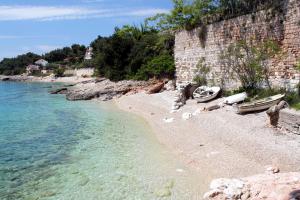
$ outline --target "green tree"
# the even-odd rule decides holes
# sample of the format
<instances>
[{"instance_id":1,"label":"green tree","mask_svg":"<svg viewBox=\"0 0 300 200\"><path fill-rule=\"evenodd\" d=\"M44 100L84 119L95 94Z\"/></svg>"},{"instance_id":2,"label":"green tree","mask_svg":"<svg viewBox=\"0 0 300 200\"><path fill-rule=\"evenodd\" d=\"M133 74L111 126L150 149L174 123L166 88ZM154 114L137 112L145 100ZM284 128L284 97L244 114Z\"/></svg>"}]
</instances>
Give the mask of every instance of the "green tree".
<instances>
[{"instance_id":1,"label":"green tree","mask_svg":"<svg viewBox=\"0 0 300 200\"><path fill-rule=\"evenodd\" d=\"M194 28L199 25L202 25L203 23L202 19L207 16L215 12L216 8L216 3L212 0L191 0L193 1L185 0L173 0L173 4L174 4L173 8L169 14L158 14L155 16L151 17L146 20L147 24L151 24L159 30L171 30L186 29L190 29Z\"/></svg>"},{"instance_id":2,"label":"green tree","mask_svg":"<svg viewBox=\"0 0 300 200\"><path fill-rule=\"evenodd\" d=\"M69 65L74 64L80 62L82 62L86 51L86 47L84 45L74 44L70 47L66 47L59 49L54 50L49 52L44 55L44 57L48 62L55 63L62 63L67 65L68 63Z\"/></svg>"},{"instance_id":3,"label":"green tree","mask_svg":"<svg viewBox=\"0 0 300 200\"><path fill-rule=\"evenodd\" d=\"M140 68L138 72L137 73L135 78L139 80L147 80L150 78L159 78L157 79L166 78L174 78L175 66L173 57L171 55L167 54L163 55L164 54L157 56L152 59Z\"/></svg>"},{"instance_id":4,"label":"green tree","mask_svg":"<svg viewBox=\"0 0 300 200\"><path fill-rule=\"evenodd\" d=\"M121 28L116 28L114 34L109 37L103 37L99 36L91 45L94 49L94 57L92 61L96 67L96 75L103 76L115 81L124 79L137 78L136 74L139 73L141 78L142 68L146 68L146 64L154 59L163 55L173 58L174 36L166 33L160 33L156 30L152 28L148 28L144 26L139 27L126 25ZM148 74L141 79L148 79L154 76L159 77L154 73L149 73L149 65L144 72ZM161 59L161 63L163 67L168 67L166 66ZM169 63L169 58L164 62ZM174 73L174 69L172 68Z\"/></svg>"}]
</instances>

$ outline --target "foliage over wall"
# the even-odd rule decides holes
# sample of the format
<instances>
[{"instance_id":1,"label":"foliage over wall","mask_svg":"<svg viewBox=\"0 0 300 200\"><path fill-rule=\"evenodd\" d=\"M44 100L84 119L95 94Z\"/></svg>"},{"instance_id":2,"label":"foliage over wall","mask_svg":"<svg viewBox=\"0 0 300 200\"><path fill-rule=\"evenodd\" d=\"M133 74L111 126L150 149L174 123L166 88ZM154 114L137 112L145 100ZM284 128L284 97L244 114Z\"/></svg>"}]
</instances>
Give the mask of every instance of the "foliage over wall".
<instances>
[{"instance_id":1,"label":"foliage over wall","mask_svg":"<svg viewBox=\"0 0 300 200\"><path fill-rule=\"evenodd\" d=\"M164 14L158 14L155 16L151 17L146 20L147 24L155 26L157 30L178 30L183 29L190 30L200 26L206 25L215 22L236 17L239 16L256 12L260 10L271 9L280 11L285 0L172 0L174 5L174 6L170 13Z\"/></svg>"},{"instance_id":2,"label":"foliage over wall","mask_svg":"<svg viewBox=\"0 0 300 200\"><path fill-rule=\"evenodd\" d=\"M261 43L256 43L252 40L248 41L244 40L240 40L227 48L220 57L223 66L223 70L234 77L238 78L242 85L244 89L250 89L259 88L265 85L269 88L271 88L269 81L270 71L268 67L268 60L272 57L278 54L280 50L278 43L270 40L267 40Z\"/></svg>"}]
</instances>

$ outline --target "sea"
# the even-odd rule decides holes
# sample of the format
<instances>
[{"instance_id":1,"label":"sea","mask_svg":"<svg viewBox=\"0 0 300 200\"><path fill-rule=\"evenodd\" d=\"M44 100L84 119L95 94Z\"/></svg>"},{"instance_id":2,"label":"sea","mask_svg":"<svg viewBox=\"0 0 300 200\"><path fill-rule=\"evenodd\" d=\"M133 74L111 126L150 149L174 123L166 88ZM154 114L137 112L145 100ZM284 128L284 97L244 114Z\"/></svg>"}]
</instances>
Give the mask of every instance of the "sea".
<instances>
[{"instance_id":1,"label":"sea","mask_svg":"<svg viewBox=\"0 0 300 200\"><path fill-rule=\"evenodd\" d=\"M102 103L95 101L79 101L75 102L67 101L64 95L50 95L48 91L62 84L44 83L30 83L0 82L0 200L36 200L40 199L59 200L149 200L157 199L188 200L201 199L200 188L201 182L194 171L187 167L166 147L157 140L150 127L142 118L120 110L112 103Z\"/></svg>"}]
</instances>

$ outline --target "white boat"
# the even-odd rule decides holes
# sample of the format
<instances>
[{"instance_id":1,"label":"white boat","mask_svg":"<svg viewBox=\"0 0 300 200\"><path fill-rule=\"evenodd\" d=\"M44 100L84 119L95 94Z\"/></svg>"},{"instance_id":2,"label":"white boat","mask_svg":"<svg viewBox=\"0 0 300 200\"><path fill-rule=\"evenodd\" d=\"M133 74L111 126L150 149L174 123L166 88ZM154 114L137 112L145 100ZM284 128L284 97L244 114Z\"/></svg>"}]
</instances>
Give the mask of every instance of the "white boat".
<instances>
[{"instance_id":1,"label":"white boat","mask_svg":"<svg viewBox=\"0 0 300 200\"><path fill-rule=\"evenodd\" d=\"M193 97L198 100L197 101L198 103L205 102L206 102L215 98L216 98L220 91L221 90L220 87L216 87L200 86L202 87L198 87L193 93Z\"/></svg>"},{"instance_id":2,"label":"white boat","mask_svg":"<svg viewBox=\"0 0 300 200\"><path fill-rule=\"evenodd\" d=\"M247 97L247 93L245 92L237 94L236 94L225 98L224 103L227 104L231 105L237 103L244 101Z\"/></svg>"},{"instance_id":3,"label":"white boat","mask_svg":"<svg viewBox=\"0 0 300 200\"><path fill-rule=\"evenodd\" d=\"M241 113L253 112L258 111L265 110L273 106L278 104L285 95L286 94L279 94L274 96L273 96L262 99L247 103L242 104L237 106L238 112L238 113L242 114Z\"/></svg>"}]
</instances>

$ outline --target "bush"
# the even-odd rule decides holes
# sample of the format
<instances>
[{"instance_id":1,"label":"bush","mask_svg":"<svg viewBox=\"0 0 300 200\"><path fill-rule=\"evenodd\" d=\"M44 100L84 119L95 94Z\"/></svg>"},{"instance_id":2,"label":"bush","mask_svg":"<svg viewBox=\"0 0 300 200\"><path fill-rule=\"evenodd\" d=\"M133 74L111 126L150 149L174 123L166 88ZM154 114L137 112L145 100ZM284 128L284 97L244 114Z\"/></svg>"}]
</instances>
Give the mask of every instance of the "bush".
<instances>
[{"instance_id":1,"label":"bush","mask_svg":"<svg viewBox=\"0 0 300 200\"><path fill-rule=\"evenodd\" d=\"M53 74L54 72L55 77L63 77L64 75L65 69L60 67L61 68L58 68L54 69Z\"/></svg>"},{"instance_id":2,"label":"bush","mask_svg":"<svg viewBox=\"0 0 300 200\"><path fill-rule=\"evenodd\" d=\"M227 50L223 52L223 53L220 57L224 71L233 76L232 78L237 77L241 83L243 88L247 90L252 89L259 88L265 85L270 89L269 76L268 59L278 54L279 50L279 45L273 41L268 40L261 43L257 44L253 41L240 40L236 43L229 46Z\"/></svg>"}]
</instances>

